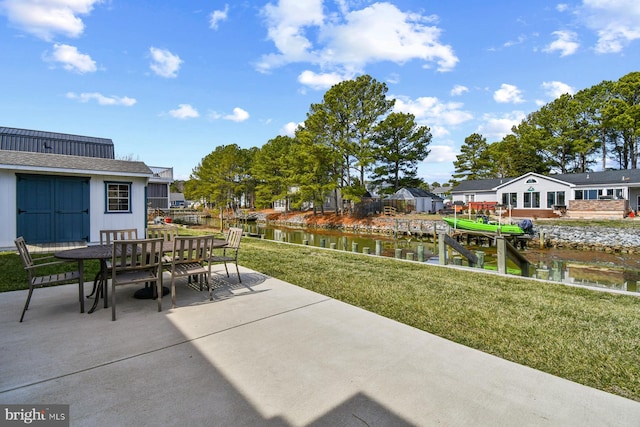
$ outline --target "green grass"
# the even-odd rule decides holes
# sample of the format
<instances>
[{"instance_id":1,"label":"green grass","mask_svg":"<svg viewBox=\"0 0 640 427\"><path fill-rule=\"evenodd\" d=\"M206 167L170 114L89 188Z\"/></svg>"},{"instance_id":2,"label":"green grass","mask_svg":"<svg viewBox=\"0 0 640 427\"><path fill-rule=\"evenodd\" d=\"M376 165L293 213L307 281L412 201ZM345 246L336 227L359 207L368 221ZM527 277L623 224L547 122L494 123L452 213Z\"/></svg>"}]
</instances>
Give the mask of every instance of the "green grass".
<instances>
[{"instance_id":1,"label":"green grass","mask_svg":"<svg viewBox=\"0 0 640 427\"><path fill-rule=\"evenodd\" d=\"M354 254L350 252L284 244L263 240L244 238L240 255L240 264L265 274L337 299L470 347L583 384L640 401L640 297L620 295L527 280L512 276L502 276L417 263L403 262L394 259ZM0 292L26 287L26 274L23 281L15 278L23 273L17 254L0 253ZM98 265L92 273L86 273L92 279Z\"/></svg>"}]
</instances>

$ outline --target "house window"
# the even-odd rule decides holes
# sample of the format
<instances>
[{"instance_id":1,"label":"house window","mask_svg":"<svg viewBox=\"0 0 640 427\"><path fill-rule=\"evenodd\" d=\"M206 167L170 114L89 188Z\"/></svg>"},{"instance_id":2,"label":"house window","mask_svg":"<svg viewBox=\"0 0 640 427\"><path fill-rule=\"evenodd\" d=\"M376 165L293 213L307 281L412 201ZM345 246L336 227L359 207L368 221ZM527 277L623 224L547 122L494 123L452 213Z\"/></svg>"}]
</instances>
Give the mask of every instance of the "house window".
<instances>
[{"instance_id":1,"label":"house window","mask_svg":"<svg viewBox=\"0 0 640 427\"><path fill-rule=\"evenodd\" d=\"M131 183L108 182L106 185L106 210L108 213L131 212Z\"/></svg>"},{"instance_id":2,"label":"house window","mask_svg":"<svg viewBox=\"0 0 640 427\"><path fill-rule=\"evenodd\" d=\"M528 184L533 184L537 183L537 180L532 178L529 179L525 182Z\"/></svg>"},{"instance_id":3,"label":"house window","mask_svg":"<svg viewBox=\"0 0 640 427\"><path fill-rule=\"evenodd\" d=\"M517 198L517 193L502 193L502 204L509 207L514 208L518 207L517 206L517 202L518 196Z\"/></svg>"},{"instance_id":4,"label":"house window","mask_svg":"<svg viewBox=\"0 0 640 427\"><path fill-rule=\"evenodd\" d=\"M565 193L564 191L560 191L558 192L548 192L547 195L547 208L553 208L554 205L558 205L563 206L565 205Z\"/></svg>"},{"instance_id":5,"label":"house window","mask_svg":"<svg viewBox=\"0 0 640 427\"><path fill-rule=\"evenodd\" d=\"M575 190L575 199L578 200L597 200L600 195L602 195L602 190L593 189L589 189L587 190Z\"/></svg>"},{"instance_id":6,"label":"house window","mask_svg":"<svg viewBox=\"0 0 640 427\"><path fill-rule=\"evenodd\" d=\"M526 192L528 193L524 193L524 207L527 208L540 208L540 193L538 192Z\"/></svg>"}]
</instances>

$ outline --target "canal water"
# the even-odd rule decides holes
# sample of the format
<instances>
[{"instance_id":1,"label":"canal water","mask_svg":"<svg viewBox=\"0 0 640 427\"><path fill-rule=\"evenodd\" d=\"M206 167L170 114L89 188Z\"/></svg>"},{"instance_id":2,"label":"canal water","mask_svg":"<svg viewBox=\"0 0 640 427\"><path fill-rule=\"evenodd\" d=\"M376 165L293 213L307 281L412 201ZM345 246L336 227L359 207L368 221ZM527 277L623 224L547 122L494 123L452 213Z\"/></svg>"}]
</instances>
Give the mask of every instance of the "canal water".
<instances>
[{"instance_id":1,"label":"canal water","mask_svg":"<svg viewBox=\"0 0 640 427\"><path fill-rule=\"evenodd\" d=\"M537 270L549 270L549 278L565 283L635 292L640 292L640 256L636 255L564 249L536 249L528 248L521 251L533 266L534 276ZM344 251L376 253L377 241L380 241L381 256L407 258L407 254L413 254L413 259L417 260L418 252L424 251L424 262L438 264L438 245L429 237L380 235L350 234L332 230L291 228L251 223L243 224L246 233L266 239L320 247L333 248ZM485 255L485 267L495 269L497 264L495 245L478 247L466 246L473 251L483 251ZM556 268L560 271L554 275L552 268Z\"/></svg>"}]
</instances>

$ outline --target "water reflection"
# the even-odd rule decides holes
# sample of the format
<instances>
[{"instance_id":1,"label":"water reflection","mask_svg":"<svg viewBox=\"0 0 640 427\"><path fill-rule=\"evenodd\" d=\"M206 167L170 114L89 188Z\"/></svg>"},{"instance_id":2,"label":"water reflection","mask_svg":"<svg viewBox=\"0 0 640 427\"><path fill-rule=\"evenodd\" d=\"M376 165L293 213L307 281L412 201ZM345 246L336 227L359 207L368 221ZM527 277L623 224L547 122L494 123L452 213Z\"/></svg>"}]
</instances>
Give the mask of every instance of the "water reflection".
<instances>
[{"instance_id":1,"label":"water reflection","mask_svg":"<svg viewBox=\"0 0 640 427\"><path fill-rule=\"evenodd\" d=\"M640 280L640 256L636 255L563 249L529 249L522 251L526 258L534 265L533 276L544 275L553 280L566 283L636 292L640 292L638 284ZM333 248L340 250L376 254L380 251L380 255L389 257L408 258L426 262L437 263L438 246L431 237L411 235L407 236L350 234L331 230L315 230L247 224L244 231L265 239L320 247ZM469 246L469 250L482 250L485 254L485 263L488 268L494 268L497 264L495 247L477 247Z\"/></svg>"}]
</instances>

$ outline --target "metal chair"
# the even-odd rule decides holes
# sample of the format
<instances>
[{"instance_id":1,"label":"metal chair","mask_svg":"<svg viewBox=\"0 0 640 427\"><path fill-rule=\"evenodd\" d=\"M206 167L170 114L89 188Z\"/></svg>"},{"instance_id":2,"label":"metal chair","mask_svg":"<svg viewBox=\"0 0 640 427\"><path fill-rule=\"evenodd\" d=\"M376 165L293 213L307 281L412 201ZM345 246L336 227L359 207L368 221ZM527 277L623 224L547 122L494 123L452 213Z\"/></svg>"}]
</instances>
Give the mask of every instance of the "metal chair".
<instances>
[{"instance_id":1,"label":"metal chair","mask_svg":"<svg viewBox=\"0 0 640 427\"><path fill-rule=\"evenodd\" d=\"M174 244L172 256L170 262L164 265L165 269L171 273L171 286L172 308L176 308L176 294L175 289L176 279L182 277L188 277L190 282L192 277L197 277L200 284L200 292L203 289L202 284L205 280L210 291L211 289L210 282L211 270L211 264L207 262L209 261L214 236L208 235L209 236L187 237L178 237L174 239Z\"/></svg>"},{"instance_id":2,"label":"metal chair","mask_svg":"<svg viewBox=\"0 0 640 427\"><path fill-rule=\"evenodd\" d=\"M226 240L227 244L222 249L222 255L215 255L212 250L212 255L209 260L210 263L224 263L227 276L230 278L227 263L235 263L238 279L241 284L241 278L238 266L238 256L240 245L240 243L243 232L242 228L233 227L229 229Z\"/></svg>"},{"instance_id":3,"label":"metal chair","mask_svg":"<svg viewBox=\"0 0 640 427\"><path fill-rule=\"evenodd\" d=\"M34 289L56 284L78 281L79 287L79 296L81 312L84 312L84 291L80 285L81 272L78 270L38 276L36 270L43 267L49 267L67 264L71 261L48 261L54 256L39 257L34 260L30 253L23 237L18 237L15 242L18 252L28 277L29 289L27 299L20 318L21 323L28 308Z\"/></svg>"},{"instance_id":4,"label":"metal chair","mask_svg":"<svg viewBox=\"0 0 640 427\"><path fill-rule=\"evenodd\" d=\"M163 239L142 239L140 240L117 240L113 242L113 250L111 262L111 269L112 291L111 297L112 301L112 320L116 321L116 299L115 290L117 286L127 284L155 282L156 286L156 293L158 305L158 312L162 310L161 302L162 296L162 263Z\"/></svg>"}]
</instances>

